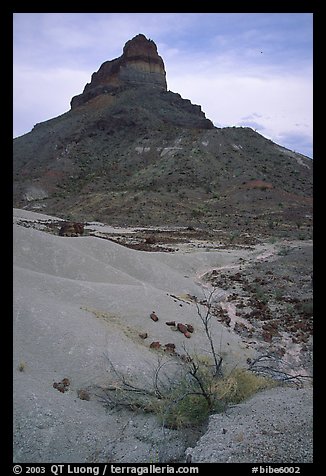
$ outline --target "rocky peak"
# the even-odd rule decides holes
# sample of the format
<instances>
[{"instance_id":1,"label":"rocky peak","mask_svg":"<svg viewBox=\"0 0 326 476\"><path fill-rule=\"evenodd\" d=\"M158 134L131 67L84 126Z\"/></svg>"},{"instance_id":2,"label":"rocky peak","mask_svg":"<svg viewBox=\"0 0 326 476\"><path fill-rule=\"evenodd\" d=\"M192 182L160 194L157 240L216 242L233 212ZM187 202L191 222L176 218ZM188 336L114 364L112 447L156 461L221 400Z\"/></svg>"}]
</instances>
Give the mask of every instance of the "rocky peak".
<instances>
[{"instance_id":1,"label":"rocky peak","mask_svg":"<svg viewBox=\"0 0 326 476\"><path fill-rule=\"evenodd\" d=\"M81 105L93 98L101 94L114 93L120 88L127 87L148 86L165 91L167 90L166 78L166 74L163 60L158 54L156 45L154 41L146 38L143 34L139 34L126 43L123 49L123 54L118 58L103 63L97 72L92 73L91 82L86 84L83 93L72 98L71 105L72 109Z\"/></svg>"},{"instance_id":2,"label":"rocky peak","mask_svg":"<svg viewBox=\"0 0 326 476\"><path fill-rule=\"evenodd\" d=\"M129 60L141 58L145 61L157 63L161 65L164 71L164 66L162 58L158 54L156 45L154 41L146 38L143 34L139 34L130 40L126 43L123 49L123 56Z\"/></svg>"}]
</instances>

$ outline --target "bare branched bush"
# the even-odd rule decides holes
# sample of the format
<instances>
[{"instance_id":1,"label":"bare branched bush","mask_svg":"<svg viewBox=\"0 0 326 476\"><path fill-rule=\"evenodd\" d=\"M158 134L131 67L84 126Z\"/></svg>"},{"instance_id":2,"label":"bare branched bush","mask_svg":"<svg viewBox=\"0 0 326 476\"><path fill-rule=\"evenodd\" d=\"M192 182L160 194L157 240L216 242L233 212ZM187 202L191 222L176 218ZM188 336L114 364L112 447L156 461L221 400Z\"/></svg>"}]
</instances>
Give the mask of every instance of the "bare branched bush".
<instances>
[{"instance_id":1,"label":"bare branched bush","mask_svg":"<svg viewBox=\"0 0 326 476\"><path fill-rule=\"evenodd\" d=\"M196 303L197 313L203 325L205 333L209 343L211 352L214 362L214 375L217 376L221 375L221 368L223 359L221 355L216 352L212 336L211 329L212 310L214 294L216 294L216 288L214 287L207 298L204 303L205 308L204 312L201 308L197 300Z\"/></svg>"},{"instance_id":2,"label":"bare branched bush","mask_svg":"<svg viewBox=\"0 0 326 476\"><path fill-rule=\"evenodd\" d=\"M292 383L298 386L302 386L305 380L311 380L314 378L311 376L294 373L290 365L279 357L275 356L272 352L268 352L259 356L255 359L248 362L248 370L257 375L263 376L267 378L271 379L279 383Z\"/></svg>"}]
</instances>

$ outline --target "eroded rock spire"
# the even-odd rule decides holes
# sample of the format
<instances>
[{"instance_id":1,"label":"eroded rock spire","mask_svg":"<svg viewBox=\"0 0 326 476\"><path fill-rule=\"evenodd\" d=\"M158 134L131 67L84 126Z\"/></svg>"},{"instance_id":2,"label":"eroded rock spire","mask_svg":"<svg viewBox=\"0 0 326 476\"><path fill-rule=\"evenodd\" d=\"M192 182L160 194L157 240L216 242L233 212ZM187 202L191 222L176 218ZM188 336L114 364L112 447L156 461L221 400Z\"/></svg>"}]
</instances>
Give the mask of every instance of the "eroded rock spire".
<instances>
[{"instance_id":1,"label":"eroded rock spire","mask_svg":"<svg viewBox=\"0 0 326 476\"><path fill-rule=\"evenodd\" d=\"M139 34L126 43L123 49L123 54L118 58L103 63L97 72L92 73L91 82L86 85L82 94L72 98L71 105L72 109L88 101L99 94L109 93L120 87L126 86L129 87L146 86L156 88L167 91L166 74L163 60L157 51L157 47L154 41L146 38L143 34Z\"/></svg>"}]
</instances>

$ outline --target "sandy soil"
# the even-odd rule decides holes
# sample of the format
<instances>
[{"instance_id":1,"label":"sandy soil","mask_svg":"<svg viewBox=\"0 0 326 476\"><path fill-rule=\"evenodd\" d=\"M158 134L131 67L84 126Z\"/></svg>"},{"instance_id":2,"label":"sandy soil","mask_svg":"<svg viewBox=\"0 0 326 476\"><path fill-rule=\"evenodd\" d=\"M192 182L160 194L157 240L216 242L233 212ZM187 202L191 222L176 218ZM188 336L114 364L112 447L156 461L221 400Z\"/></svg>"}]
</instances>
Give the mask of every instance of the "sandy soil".
<instances>
[{"instance_id":1,"label":"sandy soil","mask_svg":"<svg viewBox=\"0 0 326 476\"><path fill-rule=\"evenodd\" d=\"M145 386L150 385L158 359L169 359L164 353L150 348L150 342L174 343L178 351L207 355L207 340L198 318L196 306L189 295L204 301L212 285L205 277L212 270L226 270L236 272L245 262L254 263L274 257L277 244L267 243L248 248L224 249L217 246L205 247L185 244L173 253L138 251L97 236L59 237L48 225L57 218L16 209L14 213L14 462L119 462L184 461L186 447L196 445L185 432L163 429L154 416L114 409L108 410L98 401L96 389L107 385L114 378L108 360L112 362L116 369ZM259 338L249 341L224 323L216 320L212 329L214 341L223 357L225 371L236 366L244 366L257 357ZM171 320L192 324L195 330L189 340L181 332L174 332L164 323ZM62 393L52 384L69 378L68 391ZM217 291L225 300L230 293L230 289L220 286ZM120 234L134 230L114 230L110 228L103 231ZM89 394L89 400L79 399L81 389ZM150 320L150 314L154 309L159 318L157 322ZM147 332L148 338L144 340L138 335ZM233 315L236 320L235 308L229 305ZM274 392L274 401L279 395Z\"/></svg>"}]
</instances>

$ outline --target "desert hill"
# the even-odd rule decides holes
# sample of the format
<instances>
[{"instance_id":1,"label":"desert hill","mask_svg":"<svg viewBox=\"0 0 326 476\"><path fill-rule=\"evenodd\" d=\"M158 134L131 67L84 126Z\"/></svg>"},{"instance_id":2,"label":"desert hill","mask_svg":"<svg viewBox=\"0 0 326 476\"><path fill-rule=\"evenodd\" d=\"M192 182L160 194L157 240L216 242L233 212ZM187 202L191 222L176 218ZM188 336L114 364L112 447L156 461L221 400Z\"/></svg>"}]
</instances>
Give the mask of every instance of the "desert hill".
<instances>
[{"instance_id":1,"label":"desert hill","mask_svg":"<svg viewBox=\"0 0 326 476\"><path fill-rule=\"evenodd\" d=\"M97 220L118 225L171 225L207 227L256 237L270 235L306 238L311 238L312 204L312 160L272 142L251 129L234 127L218 128L207 118L201 108L167 89L165 66L154 42L143 35L138 35L126 44L120 57L103 63L80 94L72 98L70 110L62 115L34 126L32 131L14 140L14 207L36 210L75 220Z\"/></svg>"}]
</instances>

